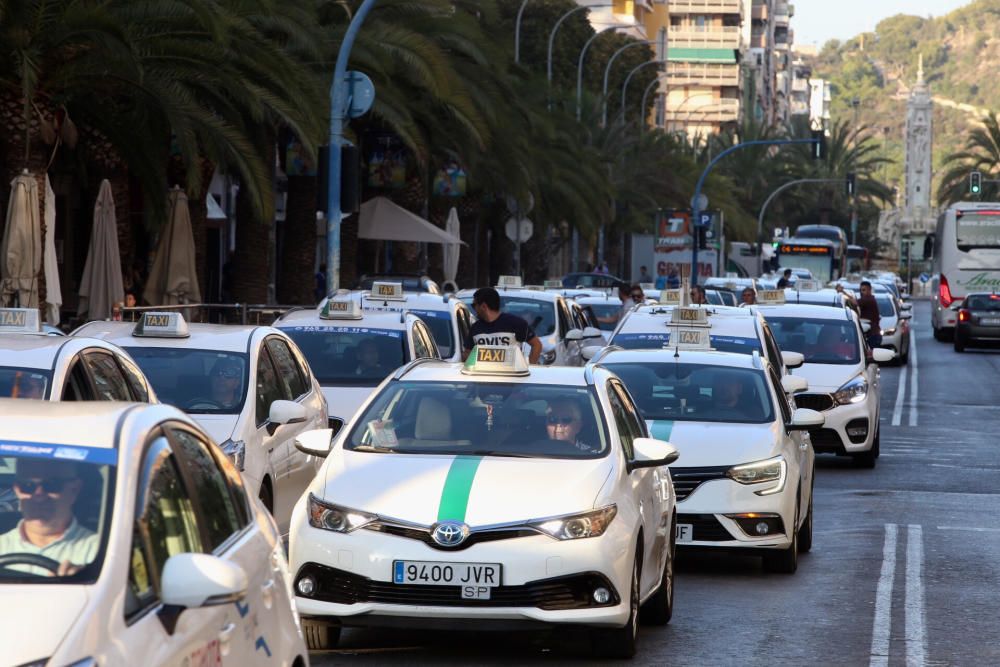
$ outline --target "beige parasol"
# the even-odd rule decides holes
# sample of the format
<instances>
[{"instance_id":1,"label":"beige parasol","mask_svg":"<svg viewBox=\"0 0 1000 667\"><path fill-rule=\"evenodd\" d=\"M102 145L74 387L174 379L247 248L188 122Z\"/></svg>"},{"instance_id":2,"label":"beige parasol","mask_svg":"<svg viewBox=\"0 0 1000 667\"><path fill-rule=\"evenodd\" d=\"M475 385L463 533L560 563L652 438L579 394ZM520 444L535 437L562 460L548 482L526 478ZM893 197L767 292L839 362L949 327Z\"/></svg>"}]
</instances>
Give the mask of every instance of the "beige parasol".
<instances>
[{"instance_id":1,"label":"beige parasol","mask_svg":"<svg viewBox=\"0 0 1000 667\"><path fill-rule=\"evenodd\" d=\"M11 182L12 188L0 251L0 297L5 305L12 305L15 299L20 307L38 307L38 279L43 256L37 179L26 171Z\"/></svg>"},{"instance_id":2,"label":"beige parasol","mask_svg":"<svg viewBox=\"0 0 1000 667\"><path fill-rule=\"evenodd\" d=\"M109 319L114 305L124 301L124 291L114 201L109 181L105 178L101 183L94 210L90 244L79 291L78 315L85 315L90 320L98 320Z\"/></svg>"},{"instance_id":3,"label":"beige parasol","mask_svg":"<svg viewBox=\"0 0 1000 667\"><path fill-rule=\"evenodd\" d=\"M188 205L188 198L184 192L176 187L168 194L168 221L160 236L154 261L143 297L149 304L158 305L197 303L201 300L196 268L195 247Z\"/></svg>"}]
</instances>

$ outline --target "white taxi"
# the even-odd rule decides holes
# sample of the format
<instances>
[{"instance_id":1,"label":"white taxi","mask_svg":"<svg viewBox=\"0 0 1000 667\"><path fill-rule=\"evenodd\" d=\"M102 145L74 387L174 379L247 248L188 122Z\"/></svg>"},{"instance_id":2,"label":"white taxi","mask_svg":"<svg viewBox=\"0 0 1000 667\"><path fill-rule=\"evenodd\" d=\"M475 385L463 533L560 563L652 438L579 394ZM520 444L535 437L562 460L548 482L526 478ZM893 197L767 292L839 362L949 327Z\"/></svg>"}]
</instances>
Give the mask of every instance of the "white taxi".
<instances>
[{"instance_id":1,"label":"white taxi","mask_svg":"<svg viewBox=\"0 0 1000 667\"><path fill-rule=\"evenodd\" d=\"M0 400L0 420L4 425L0 446L0 490L14 492L18 503L0 506L0 628L4 628L3 663L24 666L67 665L305 665L308 658L292 597L291 582L280 536L272 519L248 494L238 473L202 429L181 412L169 406L105 403L46 405L40 402ZM61 535L41 547L35 535Z\"/></svg>"},{"instance_id":2,"label":"white taxi","mask_svg":"<svg viewBox=\"0 0 1000 667\"><path fill-rule=\"evenodd\" d=\"M879 416L880 412L879 363L891 361L895 355L892 351L884 348L868 349L863 336L860 321L851 309L809 305L788 304L781 306L760 307L781 349L803 353L805 362L795 373L808 381L808 392L795 394L796 405L822 412L826 421L825 427L811 432L812 445L817 453L831 453L852 457L860 467L874 467L880 451Z\"/></svg>"},{"instance_id":3,"label":"white taxi","mask_svg":"<svg viewBox=\"0 0 1000 667\"><path fill-rule=\"evenodd\" d=\"M733 549L761 555L766 570L793 574L797 567L798 554L809 551L812 545L814 453L803 431L823 426L823 416L809 409L793 409L787 396L796 379L786 376L783 382L775 368L758 354L746 355L709 351L708 341L695 337L699 343L670 350L610 350L595 361L596 367L613 371L627 386L653 437L668 440L680 451L680 463L671 466L678 511L677 545L685 547Z\"/></svg>"},{"instance_id":4,"label":"white taxi","mask_svg":"<svg viewBox=\"0 0 1000 667\"><path fill-rule=\"evenodd\" d=\"M600 329L594 328L581 329L575 319L568 298L555 291L546 291L540 286L523 286L519 276L500 276L497 288L501 302L501 311L523 318L538 337L542 345L542 351L538 363L542 365L565 366L581 366L584 362L582 351L584 346L604 341ZM471 307L475 289L468 289L458 292L457 296Z\"/></svg>"},{"instance_id":5,"label":"white taxi","mask_svg":"<svg viewBox=\"0 0 1000 667\"><path fill-rule=\"evenodd\" d=\"M421 316L408 311L407 300L413 295L404 293L399 283L375 283L372 291L359 294L343 291L324 301L321 308L292 310L281 316L273 325L295 341L304 354L320 384L328 406L330 427L336 430L351 419L358 409L381 382L399 367L414 359L441 357L431 328ZM439 301L445 297L432 296Z\"/></svg>"},{"instance_id":6,"label":"white taxi","mask_svg":"<svg viewBox=\"0 0 1000 667\"><path fill-rule=\"evenodd\" d=\"M43 332L37 309L22 309L0 308L0 397L57 401L94 401L103 400L120 401L157 402L156 395L146 378L130 356L118 346L102 340L49 335Z\"/></svg>"},{"instance_id":7,"label":"white taxi","mask_svg":"<svg viewBox=\"0 0 1000 667\"><path fill-rule=\"evenodd\" d=\"M220 445L244 475L247 485L272 513L282 531L286 533L291 509L321 463L294 448L294 439L299 433L327 426L327 407L319 385L298 348L282 331L266 326L223 325L187 323L181 313L145 311L137 323L97 321L79 327L72 335L89 336L114 342L128 350L157 391L161 401L176 406L192 416Z\"/></svg>"},{"instance_id":8,"label":"white taxi","mask_svg":"<svg viewBox=\"0 0 1000 667\"><path fill-rule=\"evenodd\" d=\"M329 458L294 511L289 553L295 580L296 600L310 648L325 648L336 644L341 627L385 625L463 629L573 625L594 627L595 650L623 657L634 654L640 608L651 623L668 623L673 609L674 494L667 467L678 455L669 443L652 439L622 381L604 369L530 368L518 347L475 347L465 364L417 360L387 380L354 420L331 441L330 430L300 437L301 448Z\"/></svg>"}]
</instances>

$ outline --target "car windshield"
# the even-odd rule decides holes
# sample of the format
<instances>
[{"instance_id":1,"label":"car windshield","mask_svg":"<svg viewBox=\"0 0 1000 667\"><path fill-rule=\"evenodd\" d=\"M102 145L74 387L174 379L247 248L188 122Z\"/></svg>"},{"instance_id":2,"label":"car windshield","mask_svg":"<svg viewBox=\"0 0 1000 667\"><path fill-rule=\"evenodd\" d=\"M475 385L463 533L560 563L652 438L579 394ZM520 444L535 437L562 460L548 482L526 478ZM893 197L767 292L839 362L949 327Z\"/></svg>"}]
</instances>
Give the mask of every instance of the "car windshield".
<instances>
[{"instance_id":1,"label":"car windshield","mask_svg":"<svg viewBox=\"0 0 1000 667\"><path fill-rule=\"evenodd\" d=\"M655 333L622 333L613 338L610 344L619 346L624 349L665 349L670 347L669 341L670 337L668 332L657 332ZM755 338L710 334L710 342L713 350L725 352L733 352L742 354L763 353L760 340Z\"/></svg>"},{"instance_id":2,"label":"car windshield","mask_svg":"<svg viewBox=\"0 0 1000 667\"><path fill-rule=\"evenodd\" d=\"M135 360L152 385L161 402L176 406L186 412L198 414L241 414L247 392L248 378L248 358L246 354L202 349L143 347L130 347L126 349Z\"/></svg>"},{"instance_id":3,"label":"car windshield","mask_svg":"<svg viewBox=\"0 0 1000 667\"><path fill-rule=\"evenodd\" d=\"M386 387L361 416L345 444L347 450L415 454L525 457L530 458L590 458L603 455L607 450L605 428L599 407L592 392L586 388L561 385L489 382L393 382Z\"/></svg>"},{"instance_id":4,"label":"car windshield","mask_svg":"<svg viewBox=\"0 0 1000 667\"><path fill-rule=\"evenodd\" d=\"M408 360L403 331L350 326L299 326L282 328L294 341L302 351L319 383L324 386L376 386L387 376Z\"/></svg>"},{"instance_id":5,"label":"car windshield","mask_svg":"<svg viewBox=\"0 0 1000 667\"><path fill-rule=\"evenodd\" d=\"M427 324L438 347L441 357L446 359L452 355L454 346L452 331L452 322L450 312L444 311L414 310L409 311L418 316Z\"/></svg>"},{"instance_id":6,"label":"car windshield","mask_svg":"<svg viewBox=\"0 0 1000 667\"><path fill-rule=\"evenodd\" d=\"M860 346L855 324L847 320L835 320L816 318L793 318L768 316L767 319L777 343L782 350L798 352L803 354L807 363L835 364L860 364Z\"/></svg>"},{"instance_id":7,"label":"car windshield","mask_svg":"<svg viewBox=\"0 0 1000 667\"><path fill-rule=\"evenodd\" d=\"M739 423L769 423L775 419L772 403L763 372L758 370L699 364L671 363L608 363L602 365L617 374L624 382L632 395L643 418L649 421L661 420Z\"/></svg>"},{"instance_id":8,"label":"car windshield","mask_svg":"<svg viewBox=\"0 0 1000 667\"><path fill-rule=\"evenodd\" d=\"M0 585L12 583L93 583L98 577L103 559L103 548L111 518L116 450L48 444L0 442ZM56 576L61 565L65 575ZM60 535L54 543L49 537L53 535Z\"/></svg>"},{"instance_id":9,"label":"car windshield","mask_svg":"<svg viewBox=\"0 0 1000 667\"><path fill-rule=\"evenodd\" d=\"M32 399L47 399L51 375L48 371L15 367L0 367L0 397L5 398Z\"/></svg>"},{"instance_id":10,"label":"car windshield","mask_svg":"<svg viewBox=\"0 0 1000 667\"><path fill-rule=\"evenodd\" d=\"M886 295L876 295L876 301L878 305L880 317L896 317L895 309L890 295L886 294Z\"/></svg>"},{"instance_id":11,"label":"car windshield","mask_svg":"<svg viewBox=\"0 0 1000 667\"><path fill-rule=\"evenodd\" d=\"M1000 295L994 294L979 294L975 295L969 295L964 306L967 309L977 311L990 311L995 312L1000 311Z\"/></svg>"},{"instance_id":12,"label":"car windshield","mask_svg":"<svg viewBox=\"0 0 1000 667\"><path fill-rule=\"evenodd\" d=\"M606 331L613 331L617 323L617 316L622 304L609 301L595 304L588 304L593 311L597 318L597 322L600 329Z\"/></svg>"},{"instance_id":13,"label":"car windshield","mask_svg":"<svg viewBox=\"0 0 1000 667\"><path fill-rule=\"evenodd\" d=\"M547 336L555 333L555 307L553 302L532 299L523 297L501 294L501 307L504 312L520 317L525 320L537 336Z\"/></svg>"}]
</instances>

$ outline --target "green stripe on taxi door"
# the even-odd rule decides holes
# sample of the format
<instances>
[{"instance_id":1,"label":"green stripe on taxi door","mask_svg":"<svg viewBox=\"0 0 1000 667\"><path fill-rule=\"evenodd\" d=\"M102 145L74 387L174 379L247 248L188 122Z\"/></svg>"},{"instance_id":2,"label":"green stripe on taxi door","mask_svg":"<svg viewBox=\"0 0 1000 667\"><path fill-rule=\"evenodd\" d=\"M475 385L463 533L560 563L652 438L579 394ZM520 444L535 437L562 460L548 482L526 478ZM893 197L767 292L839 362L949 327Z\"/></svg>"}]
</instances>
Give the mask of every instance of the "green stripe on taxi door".
<instances>
[{"instance_id":1,"label":"green stripe on taxi door","mask_svg":"<svg viewBox=\"0 0 1000 667\"><path fill-rule=\"evenodd\" d=\"M438 522L447 520L464 522L472 484L483 457L471 456L457 456L453 461L447 475L441 496L438 514Z\"/></svg>"}]
</instances>

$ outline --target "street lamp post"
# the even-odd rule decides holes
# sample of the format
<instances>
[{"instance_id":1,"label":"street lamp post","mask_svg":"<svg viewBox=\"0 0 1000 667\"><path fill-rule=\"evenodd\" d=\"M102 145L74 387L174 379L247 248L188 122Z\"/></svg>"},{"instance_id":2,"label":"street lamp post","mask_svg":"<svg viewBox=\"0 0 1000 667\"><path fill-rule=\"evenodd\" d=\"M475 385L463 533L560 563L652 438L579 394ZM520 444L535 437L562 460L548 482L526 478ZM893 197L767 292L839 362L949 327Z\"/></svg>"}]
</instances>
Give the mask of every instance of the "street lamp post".
<instances>
[{"instance_id":1,"label":"street lamp post","mask_svg":"<svg viewBox=\"0 0 1000 667\"><path fill-rule=\"evenodd\" d=\"M328 193L326 211L327 243L327 269L326 283L327 293L331 294L339 288L340 258L341 251L340 236L343 215L341 211L341 148L343 140L343 126L348 113L349 97L348 83L345 81L347 64L354 42L366 17L377 0L364 0L352 18L339 49L330 90L331 104L328 169Z\"/></svg>"},{"instance_id":2,"label":"street lamp post","mask_svg":"<svg viewBox=\"0 0 1000 667\"><path fill-rule=\"evenodd\" d=\"M529 0L524 0L520 6L516 16L515 27L515 38L514 61L518 65L520 61L520 32L522 16L527 4L528 4Z\"/></svg>"},{"instance_id":3,"label":"street lamp post","mask_svg":"<svg viewBox=\"0 0 1000 667\"><path fill-rule=\"evenodd\" d=\"M669 72L662 72L652 81L647 86L642 97L640 109L645 110L648 99L648 96L654 86L664 79L668 77ZM664 123L665 121L665 106L664 108ZM643 127L640 124L640 129Z\"/></svg>"},{"instance_id":4,"label":"street lamp post","mask_svg":"<svg viewBox=\"0 0 1000 667\"><path fill-rule=\"evenodd\" d=\"M576 120L580 122L582 111L582 89L583 69L584 59L589 48L596 38L600 35L611 30L616 30L618 26L612 25L595 32L587 41L582 48L580 54L578 61L576 96Z\"/></svg>"},{"instance_id":5,"label":"street lamp post","mask_svg":"<svg viewBox=\"0 0 1000 667\"><path fill-rule=\"evenodd\" d=\"M784 184L775 189L764 202L759 213L757 224L757 233L756 237L758 245L758 274L763 274L762 247L762 243L763 221L766 211L771 201L784 191L794 186L802 184L820 184L840 182L845 179L797 179Z\"/></svg>"},{"instance_id":6,"label":"street lamp post","mask_svg":"<svg viewBox=\"0 0 1000 667\"><path fill-rule=\"evenodd\" d=\"M609 59L604 71L602 91L602 126L605 126L607 122L607 103L609 79L610 70L614 62L621 53L629 48L641 45L650 45L654 43L650 40L630 42L624 45L615 51Z\"/></svg>"},{"instance_id":7,"label":"street lamp post","mask_svg":"<svg viewBox=\"0 0 1000 667\"><path fill-rule=\"evenodd\" d=\"M597 4L595 5L580 5L573 8L564 13L557 21L549 35L547 57L547 81L550 87L552 82L552 65L554 41L556 35L563 22L572 15L581 10L588 10L598 8L605 8L612 7L612 4Z\"/></svg>"},{"instance_id":8,"label":"street lamp post","mask_svg":"<svg viewBox=\"0 0 1000 667\"><path fill-rule=\"evenodd\" d=\"M625 80L622 86L621 101L621 116L624 123L626 113L625 115L627 91L628 86L633 76L641 69L650 65L659 65L664 64L660 61L652 60L641 63L630 71Z\"/></svg>"}]
</instances>

